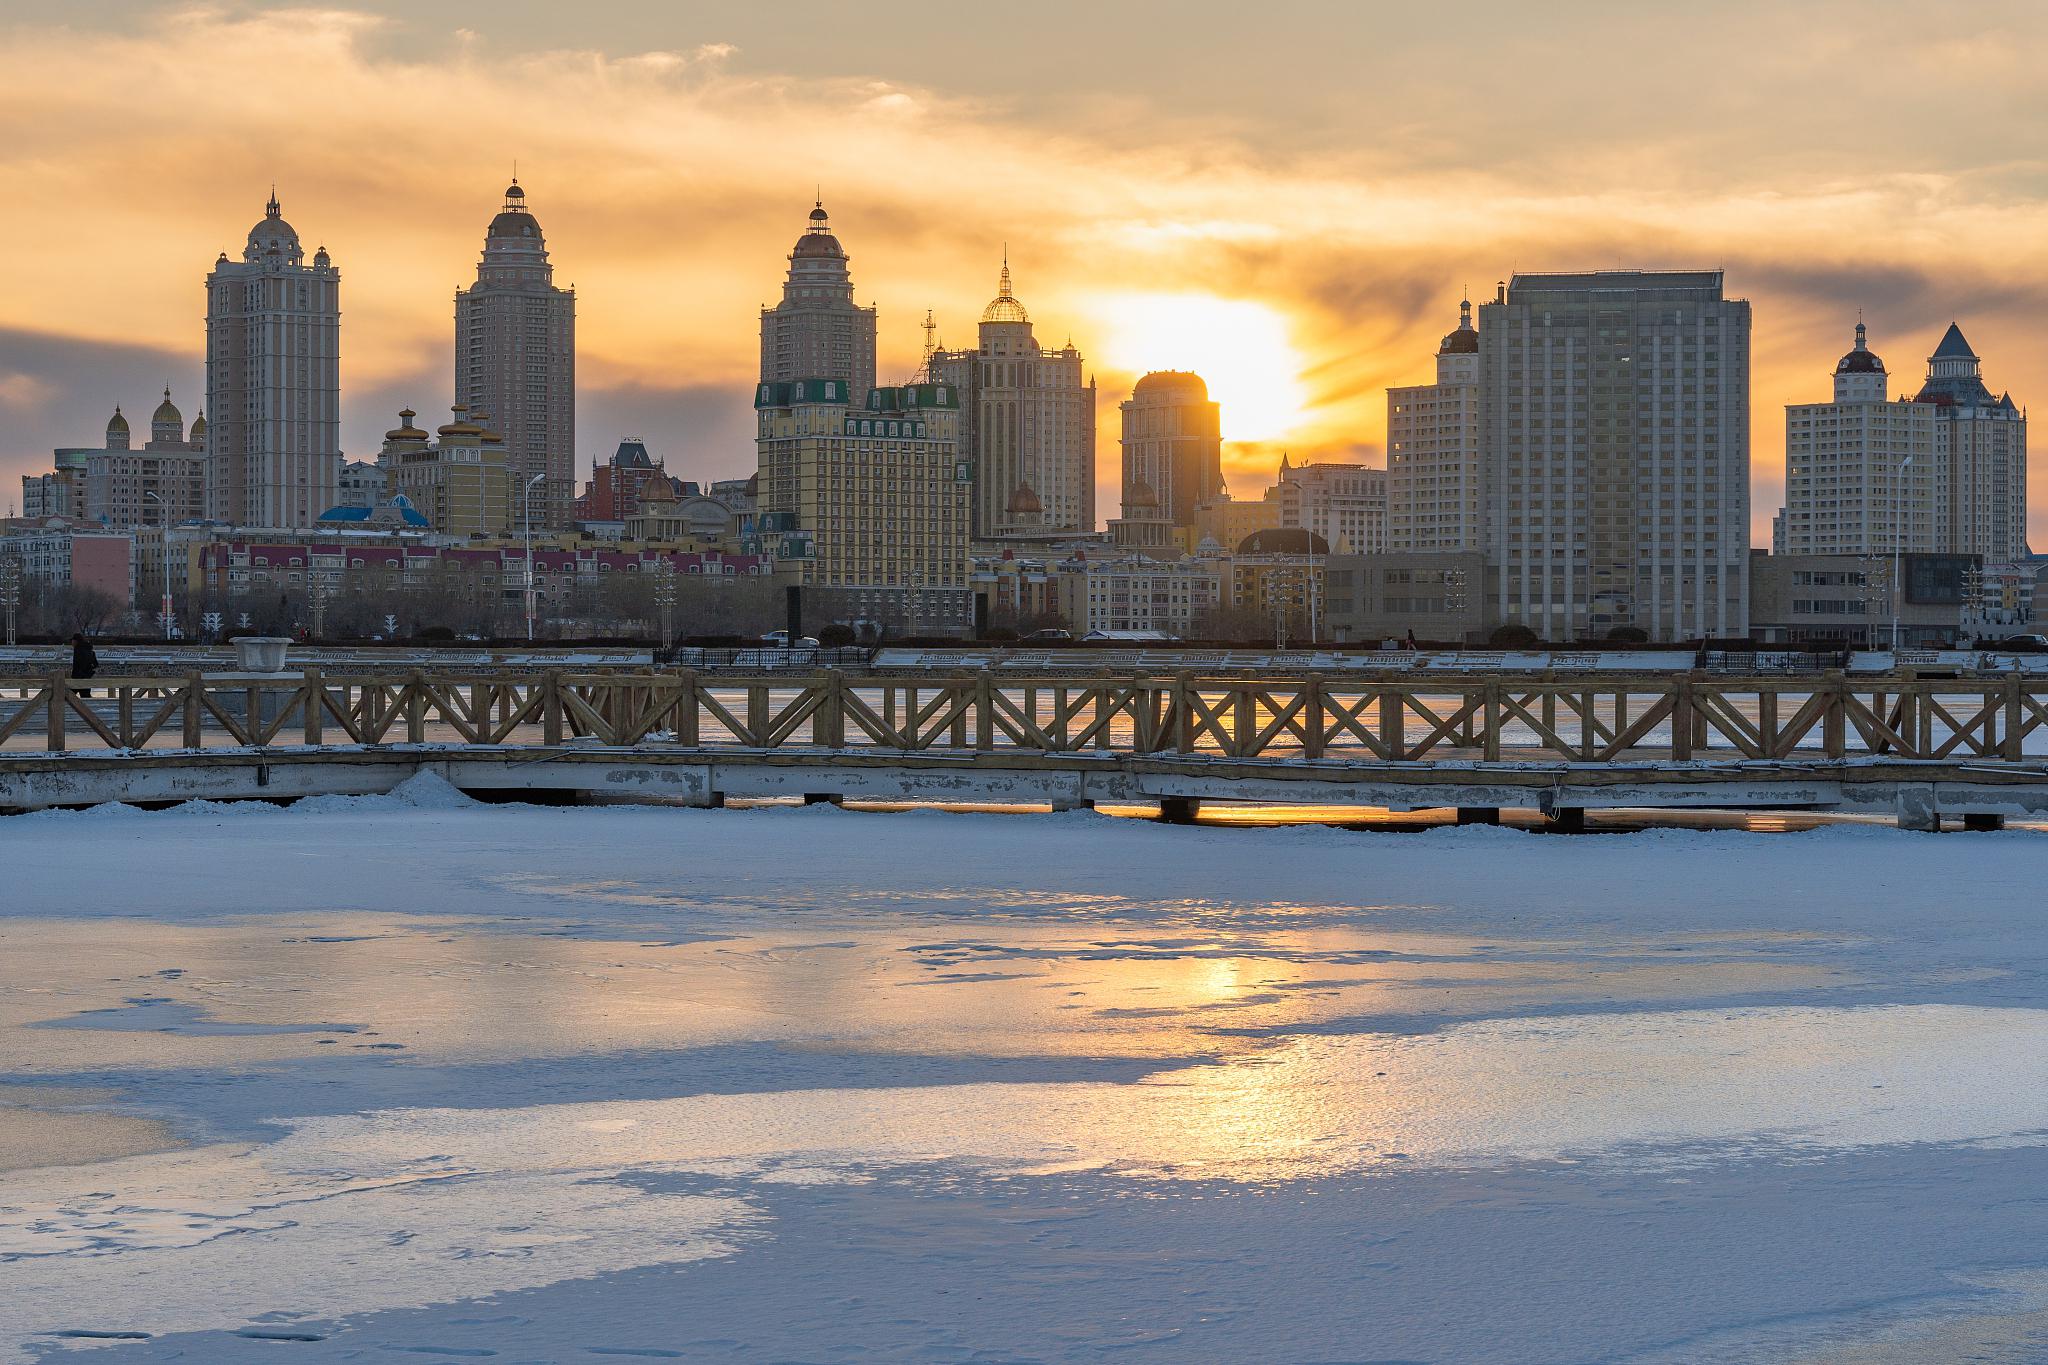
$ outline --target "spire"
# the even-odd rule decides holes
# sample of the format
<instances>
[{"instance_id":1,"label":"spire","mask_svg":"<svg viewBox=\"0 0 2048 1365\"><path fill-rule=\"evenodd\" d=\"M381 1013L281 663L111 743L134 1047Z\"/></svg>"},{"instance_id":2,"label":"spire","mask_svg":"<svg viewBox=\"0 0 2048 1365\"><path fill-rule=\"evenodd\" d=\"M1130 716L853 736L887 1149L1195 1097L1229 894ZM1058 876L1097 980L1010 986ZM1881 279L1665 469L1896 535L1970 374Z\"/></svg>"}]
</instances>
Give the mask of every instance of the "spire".
<instances>
[{"instance_id":1,"label":"spire","mask_svg":"<svg viewBox=\"0 0 2048 1365\"><path fill-rule=\"evenodd\" d=\"M277 198L274 181L266 204L266 218L271 219L277 219L281 217L281 206Z\"/></svg>"}]
</instances>

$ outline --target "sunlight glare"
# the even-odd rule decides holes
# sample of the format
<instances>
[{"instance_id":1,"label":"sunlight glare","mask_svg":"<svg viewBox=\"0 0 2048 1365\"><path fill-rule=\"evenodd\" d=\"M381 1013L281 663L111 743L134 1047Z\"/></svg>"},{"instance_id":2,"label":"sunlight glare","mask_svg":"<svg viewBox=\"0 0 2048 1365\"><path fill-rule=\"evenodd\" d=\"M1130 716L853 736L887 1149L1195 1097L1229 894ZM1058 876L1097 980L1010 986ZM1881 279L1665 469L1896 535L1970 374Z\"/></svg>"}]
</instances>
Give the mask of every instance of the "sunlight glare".
<instances>
[{"instance_id":1,"label":"sunlight glare","mask_svg":"<svg viewBox=\"0 0 2048 1365\"><path fill-rule=\"evenodd\" d=\"M1211 398L1219 403L1225 441L1269 441L1284 437L1303 425L1307 396L1301 376L1305 364L1292 343L1286 318L1274 308L1259 302L1200 294L1125 293L1106 296L1102 304L1104 363L1137 375L1156 370L1192 370L1207 382Z\"/></svg>"}]
</instances>

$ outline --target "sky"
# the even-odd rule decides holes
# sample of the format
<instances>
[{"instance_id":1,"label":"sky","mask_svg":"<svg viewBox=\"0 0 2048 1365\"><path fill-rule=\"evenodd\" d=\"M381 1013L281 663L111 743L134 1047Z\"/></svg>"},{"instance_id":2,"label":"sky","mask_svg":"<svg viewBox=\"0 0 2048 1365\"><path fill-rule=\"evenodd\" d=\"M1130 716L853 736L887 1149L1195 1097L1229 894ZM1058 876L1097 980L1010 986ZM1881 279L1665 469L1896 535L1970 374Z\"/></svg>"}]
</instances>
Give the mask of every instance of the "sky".
<instances>
[{"instance_id":1,"label":"sky","mask_svg":"<svg viewBox=\"0 0 2048 1365\"><path fill-rule=\"evenodd\" d=\"M167 383L189 419L203 387L202 279L221 250L236 256L274 181L287 218L343 272L343 447L367 459L402 405L436 415L452 400L452 310L515 163L563 282L578 290L578 468L638 435L683 478L749 473L759 306L773 301L816 188L851 259L858 299L879 307L882 381L914 371L928 308L946 345L970 344L1005 250L1042 343L1078 346L1098 380L1101 505L1115 507L1117 403L1147 369L1197 368L1223 405L1227 473L1241 497L1264 487L1278 458L1384 461L1385 387L1426 381L1465 290L1480 299L1518 270L1717 267L1754 306L1753 535L1763 545L1782 494L1783 404L1824 399L1860 311L1900 393L1914 390L1943 328L1957 319L1983 359L1987 383L2024 405L2048 386L2037 326L2048 291L2048 166L2037 137L2048 109L2048 7L1995 0L1966 5L1728 0L1679 8L1609 0L1463 0L1455 6L1192 0L944 9L926 3L388 2L335 6L0 1L0 260L0 508L57 445L97 445L115 403L144 421ZM2048 547L2048 480L2037 460L2032 532Z\"/></svg>"}]
</instances>

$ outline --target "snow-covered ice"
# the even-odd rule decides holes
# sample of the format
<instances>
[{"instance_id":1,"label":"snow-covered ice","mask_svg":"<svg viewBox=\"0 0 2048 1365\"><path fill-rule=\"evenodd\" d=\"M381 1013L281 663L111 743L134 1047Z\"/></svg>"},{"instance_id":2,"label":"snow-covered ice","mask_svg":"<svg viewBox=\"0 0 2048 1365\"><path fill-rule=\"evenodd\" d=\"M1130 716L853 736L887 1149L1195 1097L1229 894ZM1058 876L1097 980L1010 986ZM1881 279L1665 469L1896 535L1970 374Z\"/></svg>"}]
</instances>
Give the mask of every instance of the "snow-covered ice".
<instances>
[{"instance_id":1,"label":"snow-covered ice","mask_svg":"<svg viewBox=\"0 0 2048 1365\"><path fill-rule=\"evenodd\" d=\"M0 1361L486 1359L1498 1361L2028 1361L2048 1350L2048 932L2040 923L2048 844L2037 832L1928 836L1846 825L1797 834L1674 831L1564 838L1488 828L1378 835L1323 828L1175 828L1101 816L484 807L426 779L389 798L41 814L0 823L0 1177Z\"/></svg>"}]
</instances>

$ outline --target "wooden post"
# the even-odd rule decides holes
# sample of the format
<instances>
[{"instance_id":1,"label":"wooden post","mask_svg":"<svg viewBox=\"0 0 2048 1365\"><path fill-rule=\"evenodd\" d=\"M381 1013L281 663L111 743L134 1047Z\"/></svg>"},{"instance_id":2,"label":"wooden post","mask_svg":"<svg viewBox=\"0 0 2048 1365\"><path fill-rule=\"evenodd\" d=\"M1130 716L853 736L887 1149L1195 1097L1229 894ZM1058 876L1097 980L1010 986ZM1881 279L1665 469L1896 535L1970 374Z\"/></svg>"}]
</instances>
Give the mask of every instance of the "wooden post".
<instances>
[{"instance_id":1,"label":"wooden post","mask_svg":"<svg viewBox=\"0 0 2048 1365\"><path fill-rule=\"evenodd\" d=\"M1758 698L1758 727L1760 752L1757 757L1768 759L1778 757L1778 696L1776 684L1771 683L1760 687Z\"/></svg>"},{"instance_id":2,"label":"wooden post","mask_svg":"<svg viewBox=\"0 0 2048 1365\"><path fill-rule=\"evenodd\" d=\"M135 689L132 685L120 684L114 688L118 701L117 735L124 750L134 748L134 697Z\"/></svg>"},{"instance_id":3,"label":"wooden post","mask_svg":"<svg viewBox=\"0 0 2048 1365\"><path fill-rule=\"evenodd\" d=\"M1839 670L1830 670L1824 675L1822 683L1826 698L1823 714L1823 753L1826 758L1839 760L1846 756L1846 710L1847 690L1844 676Z\"/></svg>"},{"instance_id":4,"label":"wooden post","mask_svg":"<svg viewBox=\"0 0 2048 1365\"><path fill-rule=\"evenodd\" d=\"M1501 685L1498 679L1489 677L1481 683L1481 717L1484 761L1491 763L1499 762L1501 758Z\"/></svg>"},{"instance_id":5,"label":"wooden post","mask_svg":"<svg viewBox=\"0 0 2048 1365\"><path fill-rule=\"evenodd\" d=\"M698 674L692 669L683 669L676 675L677 691L675 732L678 744L693 748L700 746L699 691Z\"/></svg>"},{"instance_id":6,"label":"wooden post","mask_svg":"<svg viewBox=\"0 0 2048 1365\"><path fill-rule=\"evenodd\" d=\"M1251 757L1258 730L1257 717L1256 690L1251 684L1240 682L1231 684L1230 731L1224 749L1225 753L1235 757Z\"/></svg>"},{"instance_id":7,"label":"wooden post","mask_svg":"<svg viewBox=\"0 0 2048 1365\"><path fill-rule=\"evenodd\" d=\"M2023 759L2023 686L2021 676L2016 671L2008 675L2005 682L2004 713L2004 728L2001 747L2001 756L2005 761L2018 762Z\"/></svg>"},{"instance_id":8,"label":"wooden post","mask_svg":"<svg viewBox=\"0 0 2048 1365\"><path fill-rule=\"evenodd\" d=\"M1326 745L1326 730L1322 679L1320 674L1310 674L1302 686L1303 753L1311 761L1323 758Z\"/></svg>"},{"instance_id":9,"label":"wooden post","mask_svg":"<svg viewBox=\"0 0 2048 1365\"><path fill-rule=\"evenodd\" d=\"M323 743L324 687L320 670L315 666L305 670L302 686L303 708L303 740L306 746L318 746Z\"/></svg>"},{"instance_id":10,"label":"wooden post","mask_svg":"<svg viewBox=\"0 0 2048 1365\"><path fill-rule=\"evenodd\" d=\"M425 743L425 693L426 679L423 670L415 670L407 692L407 727L408 743L417 745Z\"/></svg>"},{"instance_id":11,"label":"wooden post","mask_svg":"<svg viewBox=\"0 0 2048 1365\"><path fill-rule=\"evenodd\" d=\"M186 676L183 698L182 721L182 747L188 750L197 750L203 746L202 723L202 699L203 677L199 672L193 671Z\"/></svg>"},{"instance_id":12,"label":"wooden post","mask_svg":"<svg viewBox=\"0 0 2048 1365\"><path fill-rule=\"evenodd\" d=\"M69 679L60 673L51 677L47 692L47 710L46 715L47 747L50 752L63 752L66 748L65 723L65 713L68 703Z\"/></svg>"},{"instance_id":13,"label":"wooden post","mask_svg":"<svg viewBox=\"0 0 2048 1365\"><path fill-rule=\"evenodd\" d=\"M1406 694L1401 683L1382 684L1377 703L1377 719L1380 740L1388 760L1399 761L1406 757L1405 742Z\"/></svg>"},{"instance_id":14,"label":"wooden post","mask_svg":"<svg viewBox=\"0 0 2048 1365\"><path fill-rule=\"evenodd\" d=\"M543 737L545 745L554 746L562 744L564 735L563 712L559 688L559 672L549 669L542 677L543 700L542 705Z\"/></svg>"},{"instance_id":15,"label":"wooden post","mask_svg":"<svg viewBox=\"0 0 2048 1365\"><path fill-rule=\"evenodd\" d=\"M1675 761L1689 761L1692 757L1694 734L1694 710L1691 679L1677 676L1672 682L1673 702L1670 725L1671 733L1671 758Z\"/></svg>"},{"instance_id":16,"label":"wooden post","mask_svg":"<svg viewBox=\"0 0 2048 1365\"><path fill-rule=\"evenodd\" d=\"M770 694L768 684L756 682L747 686L746 723L751 736L751 744L765 748L769 724Z\"/></svg>"},{"instance_id":17,"label":"wooden post","mask_svg":"<svg viewBox=\"0 0 2048 1365\"><path fill-rule=\"evenodd\" d=\"M1191 673L1184 671L1176 674L1169 701L1169 710L1165 721L1172 726L1175 752L1184 754L1193 752L1196 746L1196 730L1194 716L1194 702L1197 692ZM1163 744L1154 744L1154 748L1164 748Z\"/></svg>"}]
</instances>

